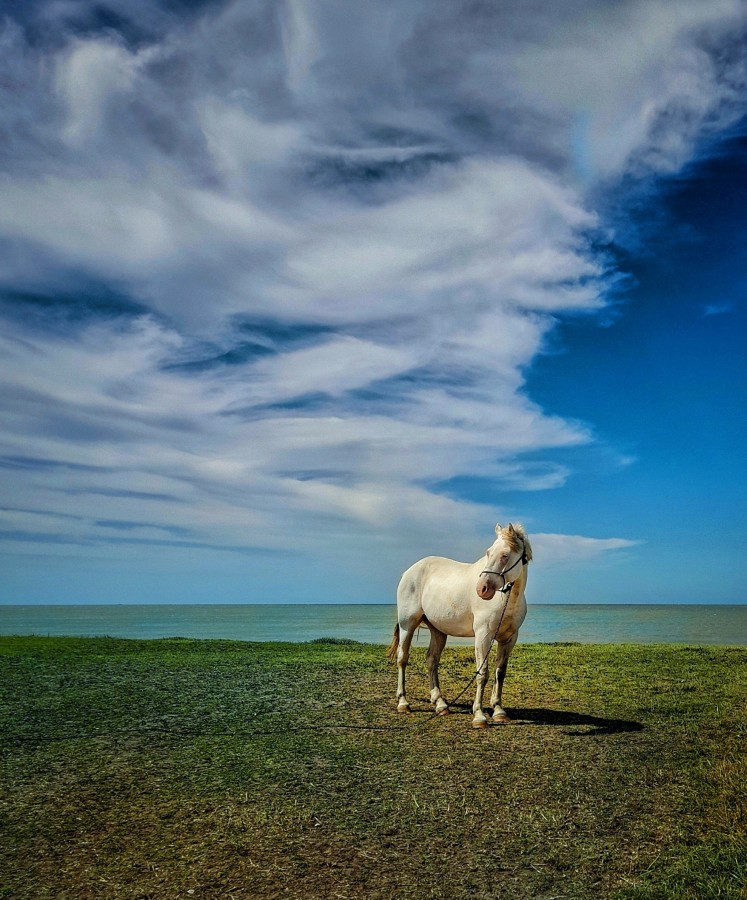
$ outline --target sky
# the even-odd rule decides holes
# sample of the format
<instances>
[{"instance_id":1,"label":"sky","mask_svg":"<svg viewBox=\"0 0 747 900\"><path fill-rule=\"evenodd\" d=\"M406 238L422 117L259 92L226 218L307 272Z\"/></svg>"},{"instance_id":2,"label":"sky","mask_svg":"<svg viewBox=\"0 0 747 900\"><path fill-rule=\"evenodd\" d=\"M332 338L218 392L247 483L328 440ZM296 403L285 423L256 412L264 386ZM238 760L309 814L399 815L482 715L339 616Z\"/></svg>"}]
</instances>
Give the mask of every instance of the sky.
<instances>
[{"instance_id":1,"label":"sky","mask_svg":"<svg viewBox=\"0 0 747 900\"><path fill-rule=\"evenodd\" d=\"M495 522L523 521L534 549L528 602L746 602L747 520L744 515L747 180L747 4L730 0L532 0L519 4L457 0L204 0L6 0L0 12L0 603L307 602L393 602L398 577L413 561L430 554L475 561L492 541Z\"/></svg>"}]
</instances>

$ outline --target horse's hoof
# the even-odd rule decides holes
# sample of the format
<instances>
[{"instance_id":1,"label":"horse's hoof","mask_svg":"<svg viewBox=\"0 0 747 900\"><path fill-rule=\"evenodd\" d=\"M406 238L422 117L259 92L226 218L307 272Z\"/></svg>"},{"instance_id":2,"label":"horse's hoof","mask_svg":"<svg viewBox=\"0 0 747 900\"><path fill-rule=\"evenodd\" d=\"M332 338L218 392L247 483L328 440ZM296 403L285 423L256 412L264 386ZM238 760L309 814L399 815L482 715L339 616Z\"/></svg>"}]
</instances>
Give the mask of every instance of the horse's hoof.
<instances>
[{"instance_id":1,"label":"horse's hoof","mask_svg":"<svg viewBox=\"0 0 747 900\"><path fill-rule=\"evenodd\" d=\"M402 704L398 705L397 710L398 713L411 713L412 711L410 705L406 703L407 704Z\"/></svg>"},{"instance_id":2,"label":"horse's hoof","mask_svg":"<svg viewBox=\"0 0 747 900\"><path fill-rule=\"evenodd\" d=\"M481 720L473 720L472 727L476 729L483 729L487 728L487 720L483 719Z\"/></svg>"},{"instance_id":3,"label":"horse's hoof","mask_svg":"<svg viewBox=\"0 0 747 900\"><path fill-rule=\"evenodd\" d=\"M511 720L507 715L503 714L501 715L493 716L492 719L493 724L503 725L510 724Z\"/></svg>"},{"instance_id":4,"label":"horse's hoof","mask_svg":"<svg viewBox=\"0 0 747 900\"><path fill-rule=\"evenodd\" d=\"M441 716L445 716L450 714L450 711L448 707L444 707L443 709L439 710L437 710L437 715Z\"/></svg>"}]
</instances>

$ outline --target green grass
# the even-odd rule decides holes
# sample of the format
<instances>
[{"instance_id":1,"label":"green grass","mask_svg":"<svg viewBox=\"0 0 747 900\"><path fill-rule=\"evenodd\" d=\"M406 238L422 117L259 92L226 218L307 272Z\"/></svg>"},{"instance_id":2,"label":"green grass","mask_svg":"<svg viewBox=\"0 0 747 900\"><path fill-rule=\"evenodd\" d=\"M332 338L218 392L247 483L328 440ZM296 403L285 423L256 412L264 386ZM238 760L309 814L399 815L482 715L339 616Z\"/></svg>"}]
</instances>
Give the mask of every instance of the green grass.
<instances>
[{"instance_id":1,"label":"green grass","mask_svg":"<svg viewBox=\"0 0 747 900\"><path fill-rule=\"evenodd\" d=\"M744 898L747 873L746 823L747 649L655 646L519 645L511 661L504 699L517 724L478 731L471 729L471 689L449 717L430 719L422 645L413 653L408 687L415 714L401 717L394 712L394 673L381 648L351 643L261 644L181 640L0 638L0 715L2 779L0 802L0 898L302 898L614 898L618 900ZM444 693L457 695L474 670L470 650L446 648L442 665Z\"/></svg>"}]
</instances>

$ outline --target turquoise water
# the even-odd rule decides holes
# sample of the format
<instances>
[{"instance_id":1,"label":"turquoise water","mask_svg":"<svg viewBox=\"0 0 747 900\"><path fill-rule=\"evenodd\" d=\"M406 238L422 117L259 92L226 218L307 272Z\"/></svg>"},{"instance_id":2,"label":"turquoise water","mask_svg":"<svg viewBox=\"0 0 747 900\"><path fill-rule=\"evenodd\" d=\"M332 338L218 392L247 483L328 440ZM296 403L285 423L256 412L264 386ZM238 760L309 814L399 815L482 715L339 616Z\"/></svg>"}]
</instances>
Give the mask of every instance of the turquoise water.
<instances>
[{"instance_id":1,"label":"turquoise water","mask_svg":"<svg viewBox=\"0 0 747 900\"><path fill-rule=\"evenodd\" d=\"M104 635L132 638L160 638L167 637L220 638L253 641L305 641L321 637L347 638L367 643L389 644L396 613L391 605L54 605L0 606L0 634L78 635ZM531 605L519 637L522 643L564 641L591 643L645 642L726 645L747 645L747 605L576 605ZM471 643L466 639L451 639L451 643ZM420 634L419 641L427 644L427 633Z\"/></svg>"}]
</instances>

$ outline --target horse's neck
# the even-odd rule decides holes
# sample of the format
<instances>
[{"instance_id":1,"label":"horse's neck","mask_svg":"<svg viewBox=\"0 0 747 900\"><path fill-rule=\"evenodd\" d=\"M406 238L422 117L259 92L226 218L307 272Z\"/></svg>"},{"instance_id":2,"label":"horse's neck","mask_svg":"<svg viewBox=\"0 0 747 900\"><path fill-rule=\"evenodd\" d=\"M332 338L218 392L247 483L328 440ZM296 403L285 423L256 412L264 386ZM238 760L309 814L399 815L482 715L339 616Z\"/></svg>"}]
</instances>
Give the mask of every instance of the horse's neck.
<instances>
[{"instance_id":1,"label":"horse's neck","mask_svg":"<svg viewBox=\"0 0 747 900\"><path fill-rule=\"evenodd\" d=\"M484 571L485 571L488 564L488 559L487 554L482 554L484 555L470 565L470 570L475 572L478 577Z\"/></svg>"}]
</instances>

